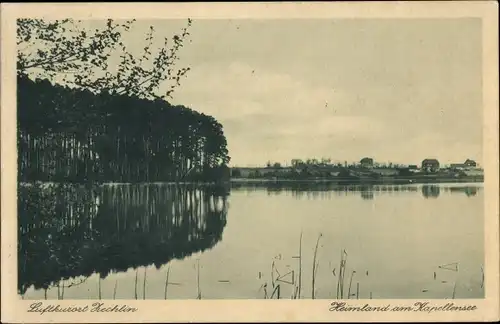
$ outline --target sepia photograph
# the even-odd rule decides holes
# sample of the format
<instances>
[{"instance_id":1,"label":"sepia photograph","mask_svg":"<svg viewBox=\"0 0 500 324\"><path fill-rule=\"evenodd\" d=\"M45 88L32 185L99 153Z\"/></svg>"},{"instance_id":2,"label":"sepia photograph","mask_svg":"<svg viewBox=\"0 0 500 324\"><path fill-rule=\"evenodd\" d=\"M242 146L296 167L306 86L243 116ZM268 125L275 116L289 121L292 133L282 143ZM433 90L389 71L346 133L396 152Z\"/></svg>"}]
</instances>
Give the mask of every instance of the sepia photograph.
<instances>
[{"instance_id":1,"label":"sepia photograph","mask_svg":"<svg viewBox=\"0 0 500 324\"><path fill-rule=\"evenodd\" d=\"M2 104L2 129L6 108L12 115L13 169L4 169L5 153L2 147L2 178L10 172L15 188L10 187L14 214L1 214L12 219L14 240L9 257L18 300L25 302L24 311L38 313L79 312L57 303L68 301L83 308L86 300L91 312L133 312L137 307L127 301L246 300L323 300L325 311L385 311L383 300L442 301L440 311L469 311L459 302L480 303L493 293L498 302L498 278L488 285L487 276L498 276L498 268L488 268L486 238L491 238L498 255L498 229L489 227L487 197L498 199L498 187L490 189L487 178L499 174L491 166L498 168L498 158L487 152L498 138L498 123L485 108L484 20L478 15L451 17L313 17L220 17L182 12L172 17L121 16L29 15L11 18L12 60L13 107ZM426 304L410 302L407 309L390 308L394 311L431 309ZM487 119L495 123L486 134ZM2 179L2 206L5 193Z\"/></svg>"}]
</instances>

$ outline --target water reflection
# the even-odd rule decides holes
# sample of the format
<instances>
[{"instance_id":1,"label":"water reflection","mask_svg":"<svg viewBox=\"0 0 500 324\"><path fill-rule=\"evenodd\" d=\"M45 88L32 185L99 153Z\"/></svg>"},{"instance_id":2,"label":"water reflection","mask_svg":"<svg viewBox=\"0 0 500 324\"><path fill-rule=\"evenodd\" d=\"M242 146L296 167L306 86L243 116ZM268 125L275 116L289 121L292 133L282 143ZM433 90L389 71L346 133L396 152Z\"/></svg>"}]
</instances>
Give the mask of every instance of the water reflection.
<instances>
[{"instance_id":1,"label":"water reflection","mask_svg":"<svg viewBox=\"0 0 500 324\"><path fill-rule=\"evenodd\" d=\"M479 188L475 187L458 187L454 188L450 188L450 191L453 193L464 193L468 196L470 197L472 196L476 196L479 190Z\"/></svg>"},{"instance_id":2,"label":"water reflection","mask_svg":"<svg viewBox=\"0 0 500 324\"><path fill-rule=\"evenodd\" d=\"M191 254L211 248L221 239L226 222L228 188L207 186L152 184L124 185L110 185L92 188L65 184L19 186L18 193L18 276L18 290L22 294L32 285L37 289L45 289L63 279L81 276L86 277L98 272L103 279L111 272L124 271L130 268L154 264L159 267L173 259L181 259Z\"/></svg>"},{"instance_id":3,"label":"water reflection","mask_svg":"<svg viewBox=\"0 0 500 324\"><path fill-rule=\"evenodd\" d=\"M435 198L439 197L440 193L440 189L439 186L433 185L423 185L422 188L422 195L426 198Z\"/></svg>"},{"instance_id":4,"label":"water reflection","mask_svg":"<svg viewBox=\"0 0 500 324\"><path fill-rule=\"evenodd\" d=\"M333 196L360 195L363 200L373 200L375 196L380 194L389 195L395 195L401 193L415 193L420 191L424 198L437 198L441 193L460 194L464 194L468 197L476 196L481 189L481 185L467 184L468 185L451 184L413 185L382 184L378 185L355 184L349 185L340 185L328 182L251 182L247 183L235 183L231 184L231 189L237 191L243 191L250 192L260 190L266 190L268 195L276 195L291 192L292 196L299 198L305 197L310 198L322 198L329 199Z\"/></svg>"},{"instance_id":5,"label":"water reflection","mask_svg":"<svg viewBox=\"0 0 500 324\"><path fill-rule=\"evenodd\" d=\"M374 194L373 190L363 190L365 191L361 191L361 197L366 200L370 200L374 199Z\"/></svg>"}]
</instances>

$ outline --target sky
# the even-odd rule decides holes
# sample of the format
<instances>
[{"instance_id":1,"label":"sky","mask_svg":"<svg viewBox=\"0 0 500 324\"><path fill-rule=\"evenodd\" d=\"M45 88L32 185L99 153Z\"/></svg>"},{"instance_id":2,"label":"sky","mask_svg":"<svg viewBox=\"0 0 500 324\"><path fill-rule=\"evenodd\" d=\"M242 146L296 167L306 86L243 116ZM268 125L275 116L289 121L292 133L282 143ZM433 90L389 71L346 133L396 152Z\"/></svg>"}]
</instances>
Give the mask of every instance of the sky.
<instances>
[{"instance_id":1,"label":"sky","mask_svg":"<svg viewBox=\"0 0 500 324\"><path fill-rule=\"evenodd\" d=\"M472 18L450 19L358 19L193 20L190 41L180 53L179 67L189 66L191 70L170 101L213 116L223 125L232 166L250 166L263 165L268 161L289 164L291 159L330 158L334 161L357 161L366 156L383 163L419 164L425 158L436 158L443 163L458 163L470 158L482 163L482 67L481 20ZM137 22L123 40L132 48L143 49L145 33L151 24L160 36L171 36L187 24L185 20L143 20Z\"/></svg>"}]
</instances>

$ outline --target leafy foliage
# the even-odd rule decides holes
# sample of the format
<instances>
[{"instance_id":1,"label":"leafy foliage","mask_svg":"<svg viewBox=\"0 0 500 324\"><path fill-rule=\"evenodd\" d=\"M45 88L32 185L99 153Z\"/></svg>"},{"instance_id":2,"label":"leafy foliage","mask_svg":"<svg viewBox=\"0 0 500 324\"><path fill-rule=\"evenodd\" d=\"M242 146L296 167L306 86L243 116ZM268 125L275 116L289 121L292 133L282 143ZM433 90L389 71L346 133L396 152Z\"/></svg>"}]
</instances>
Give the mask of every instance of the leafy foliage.
<instances>
[{"instance_id":1,"label":"leafy foliage","mask_svg":"<svg viewBox=\"0 0 500 324\"><path fill-rule=\"evenodd\" d=\"M173 35L171 39L164 38L162 47L153 49L155 31L153 25L145 37L147 43L140 56L136 56L131 53L122 39L123 33L129 31L134 20L118 23L109 18L104 29L87 30L80 27L81 22L70 19L47 21L39 19L25 19L18 19L17 26L17 43L18 47L17 62L18 75L28 75L34 78L42 78L60 82L72 86L87 89L95 93L107 92L117 94L123 94L151 99L170 97L190 68L176 68L176 64L179 59L179 51L183 46L189 34L188 29L193 22L189 19L186 27L178 34ZM119 56L120 60L116 69L109 69L109 59L112 55ZM167 83L167 91L163 94L157 94L162 84Z\"/></svg>"}]
</instances>

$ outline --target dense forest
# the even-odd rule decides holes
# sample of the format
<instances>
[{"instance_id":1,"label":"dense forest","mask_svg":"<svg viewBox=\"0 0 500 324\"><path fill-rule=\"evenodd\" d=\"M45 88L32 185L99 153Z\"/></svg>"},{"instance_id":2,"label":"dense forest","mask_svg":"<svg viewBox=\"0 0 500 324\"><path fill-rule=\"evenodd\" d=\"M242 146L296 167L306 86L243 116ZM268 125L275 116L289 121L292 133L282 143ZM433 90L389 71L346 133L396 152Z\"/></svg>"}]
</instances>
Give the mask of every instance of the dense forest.
<instances>
[{"instance_id":1,"label":"dense forest","mask_svg":"<svg viewBox=\"0 0 500 324\"><path fill-rule=\"evenodd\" d=\"M167 181L218 181L229 175L227 164L229 160L226 141L221 124L211 117L182 106L174 106L161 99L141 99L137 97L105 93L96 94L84 89L74 89L52 84L46 80L32 80L25 76L18 75L17 85L18 141L18 181L123 182Z\"/></svg>"},{"instance_id":2,"label":"dense forest","mask_svg":"<svg viewBox=\"0 0 500 324\"><path fill-rule=\"evenodd\" d=\"M141 51L128 47L124 38L135 21L115 21L110 19L99 21L91 28L88 22L66 19L60 20L18 19L17 24L17 57L18 181L97 182L206 181L219 181L230 175L227 166L229 158L222 126L213 118L183 106L172 105L167 101L191 68L177 66L180 51L190 35L189 31L192 21L188 18L186 27L169 37L158 37L153 25L144 36Z\"/></svg>"}]
</instances>

